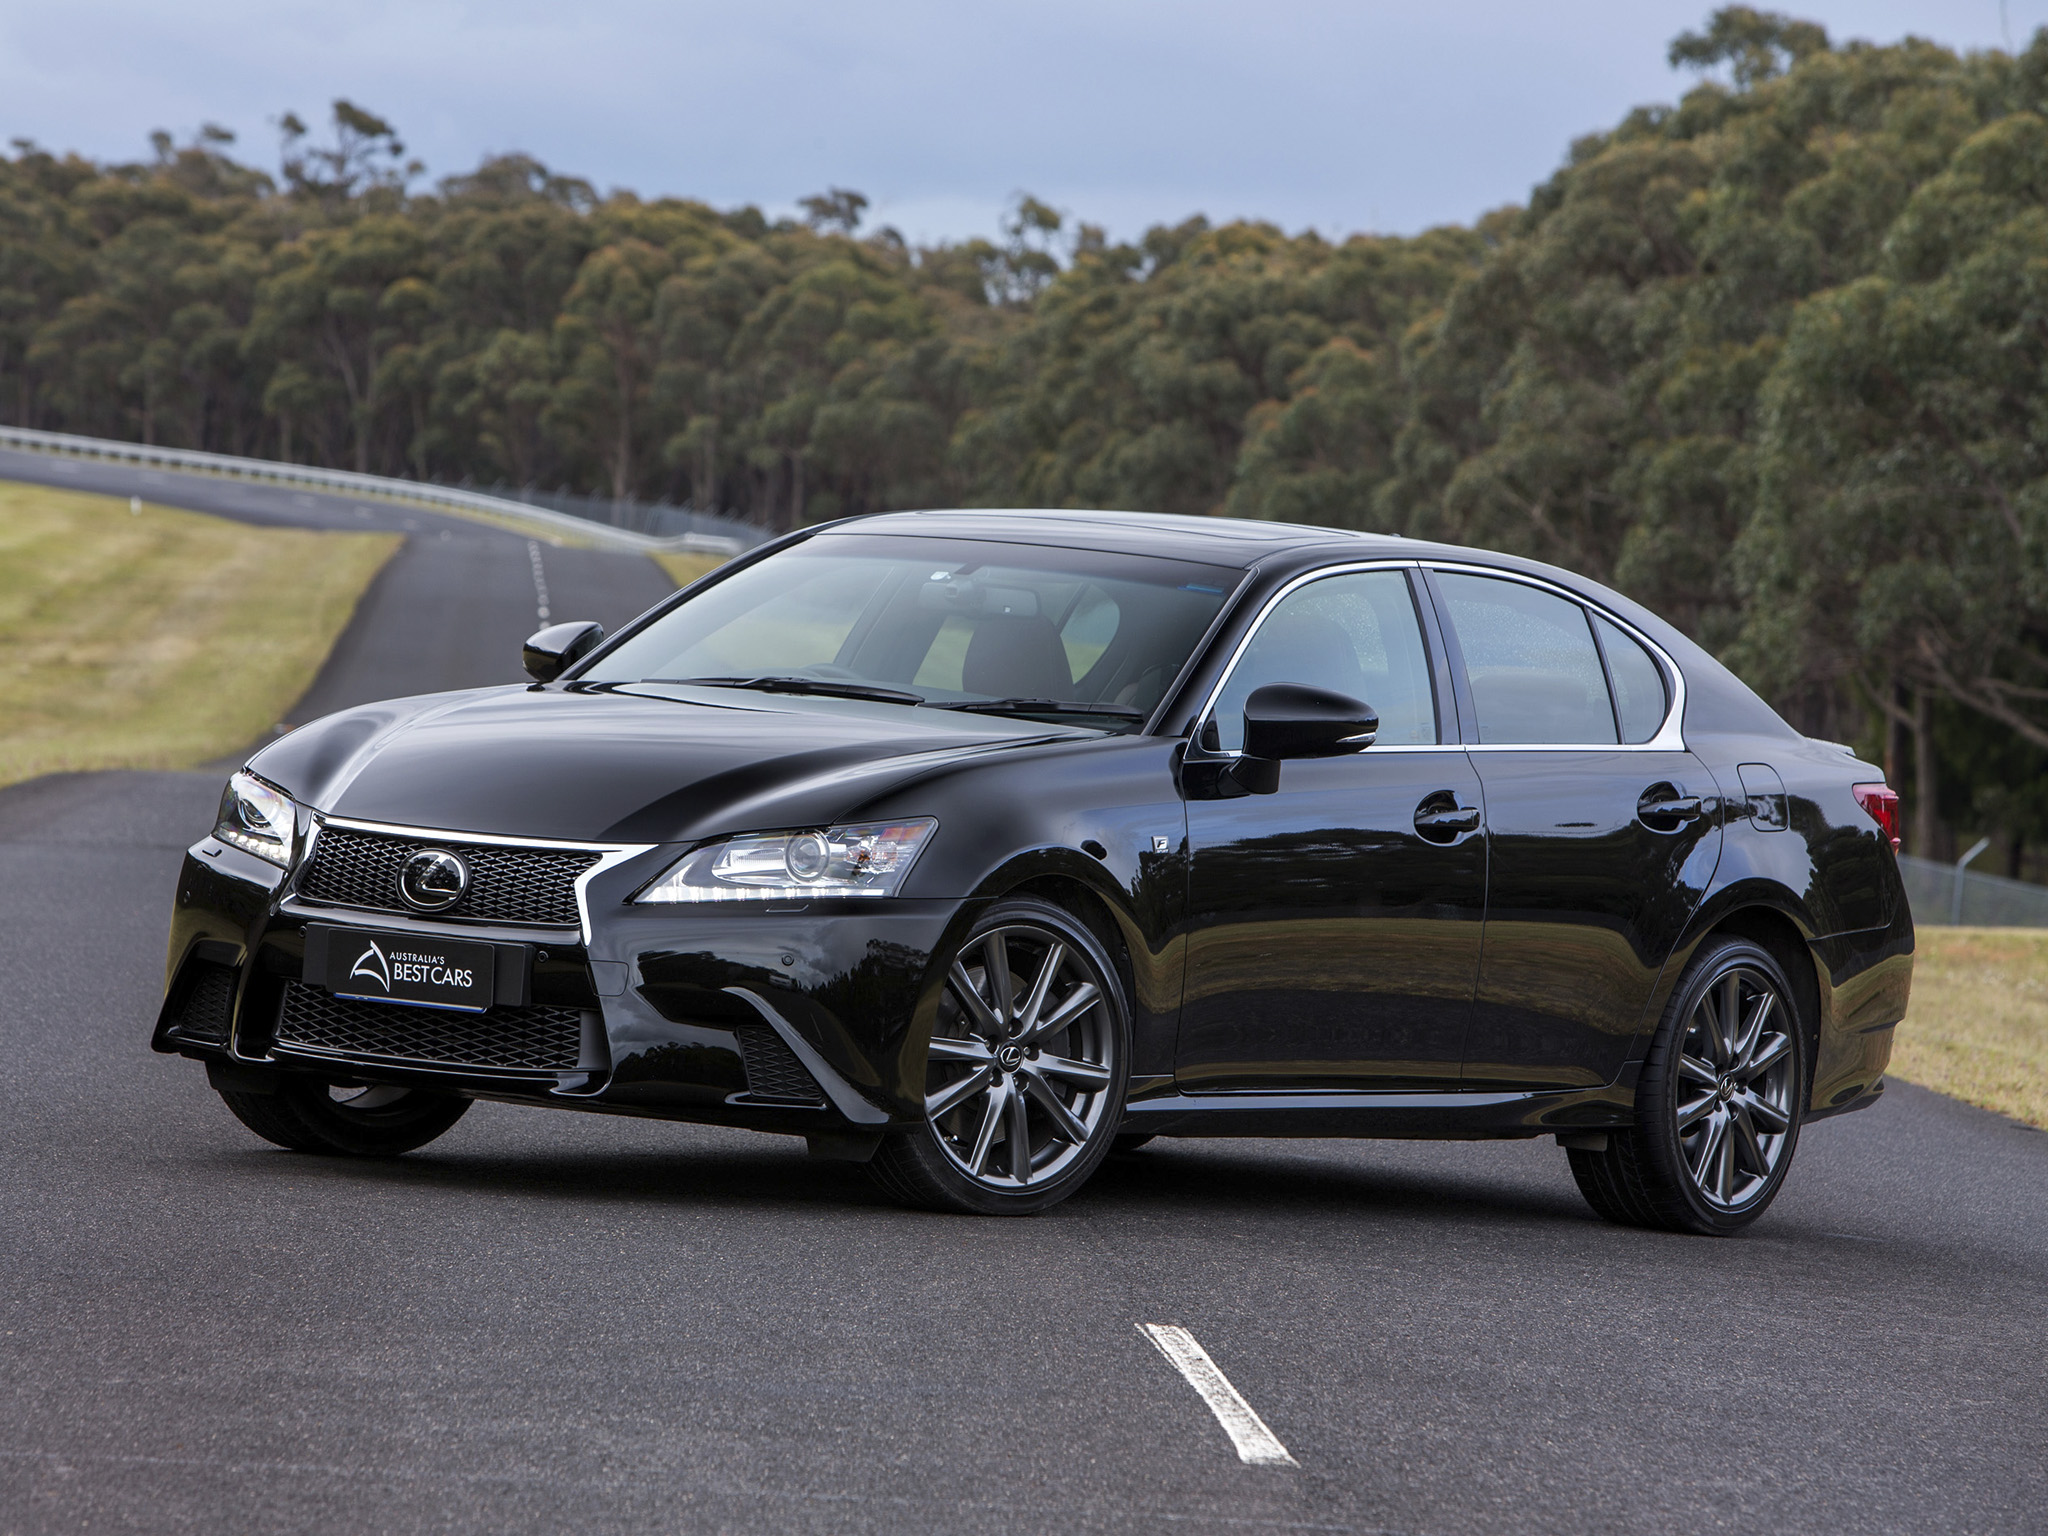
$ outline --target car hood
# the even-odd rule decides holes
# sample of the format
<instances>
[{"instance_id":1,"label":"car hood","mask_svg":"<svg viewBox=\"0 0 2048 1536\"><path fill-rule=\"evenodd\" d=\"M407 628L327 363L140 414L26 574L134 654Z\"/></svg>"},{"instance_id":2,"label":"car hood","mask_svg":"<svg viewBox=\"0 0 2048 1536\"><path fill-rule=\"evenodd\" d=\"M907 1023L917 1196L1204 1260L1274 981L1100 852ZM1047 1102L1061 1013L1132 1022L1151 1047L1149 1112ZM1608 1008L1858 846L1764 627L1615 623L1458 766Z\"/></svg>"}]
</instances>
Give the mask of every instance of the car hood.
<instances>
[{"instance_id":1,"label":"car hood","mask_svg":"<svg viewBox=\"0 0 2048 1536\"><path fill-rule=\"evenodd\" d=\"M272 743L253 758L249 768L301 802L330 815L455 832L625 843L684 841L750 829L828 824L921 775L979 756L1093 733L997 718L894 705L661 685L588 693L508 687L392 700L323 717Z\"/></svg>"}]
</instances>

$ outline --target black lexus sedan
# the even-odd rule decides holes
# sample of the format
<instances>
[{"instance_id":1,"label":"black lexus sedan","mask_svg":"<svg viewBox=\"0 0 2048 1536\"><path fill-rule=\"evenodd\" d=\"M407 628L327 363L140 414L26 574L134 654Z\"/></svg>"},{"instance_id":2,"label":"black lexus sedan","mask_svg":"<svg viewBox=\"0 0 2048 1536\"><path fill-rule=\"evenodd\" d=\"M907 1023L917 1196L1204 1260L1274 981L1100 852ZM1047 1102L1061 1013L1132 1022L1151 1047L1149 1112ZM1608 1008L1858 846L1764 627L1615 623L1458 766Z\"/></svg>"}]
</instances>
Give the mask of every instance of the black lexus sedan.
<instances>
[{"instance_id":1,"label":"black lexus sedan","mask_svg":"<svg viewBox=\"0 0 2048 1536\"><path fill-rule=\"evenodd\" d=\"M1479 551L1325 529L1151 515L1022 511L885 514L807 529L718 569L608 638L595 624L556 624L526 644L531 683L401 699L330 715L266 746L227 785L216 827L184 859L155 1048L204 1061L211 1085L251 1131L302 1153L396 1155L447 1131L475 1097L802 1134L816 1155L862 1162L900 1200L955 1212L1033 1213L1071 1195L1107 1157L1160 1136L1556 1137L1592 1207L1614 1221L1706 1233L1738 1230L1769 1206L1805 1123L1873 1103L1909 991L1913 932L1894 854L1897 802L1877 768L1795 731L1713 658L1639 605L1570 572Z\"/></svg>"}]
</instances>

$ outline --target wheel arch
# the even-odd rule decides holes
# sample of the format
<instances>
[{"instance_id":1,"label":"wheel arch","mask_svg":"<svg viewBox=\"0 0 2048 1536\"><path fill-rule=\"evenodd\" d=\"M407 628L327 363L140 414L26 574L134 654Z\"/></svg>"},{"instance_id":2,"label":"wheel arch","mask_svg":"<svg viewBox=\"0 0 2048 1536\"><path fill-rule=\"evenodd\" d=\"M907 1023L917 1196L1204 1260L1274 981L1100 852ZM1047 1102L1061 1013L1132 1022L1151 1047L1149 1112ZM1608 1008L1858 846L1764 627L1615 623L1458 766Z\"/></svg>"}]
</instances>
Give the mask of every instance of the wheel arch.
<instances>
[{"instance_id":1,"label":"wheel arch","mask_svg":"<svg viewBox=\"0 0 2048 1536\"><path fill-rule=\"evenodd\" d=\"M1003 893L1004 897L1031 896L1059 907L1094 934L1115 963L1127 1001L1136 995L1129 948L1125 931L1114 910L1090 884L1069 873L1037 875Z\"/></svg>"},{"instance_id":2,"label":"wheel arch","mask_svg":"<svg viewBox=\"0 0 2048 1536\"><path fill-rule=\"evenodd\" d=\"M973 900L977 909L1009 896L1029 896L1052 903L1086 928L1106 951L1121 989L1132 1036L1134 1080L1170 1077L1178 1041L1182 946L1145 894L1122 885L1102 860L1058 845L1028 850L1005 861L977 886Z\"/></svg>"},{"instance_id":3,"label":"wheel arch","mask_svg":"<svg viewBox=\"0 0 2048 1536\"><path fill-rule=\"evenodd\" d=\"M1136 1001L1133 970L1133 945L1144 946L1143 929L1124 892L1100 862L1076 850L1053 845L1018 853L992 872L976 888L973 899L980 904L1015 896L1033 896L1060 907L1089 929L1117 963L1127 998Z\"/></svg>"},{"instance_id":4,"label":"wheel arch","mask_svg":"<svg viewBox=\"0 0 2048 1536\"><path fill-rule=\"evenodd\" d=\"M1774 957L1792 985L1801 1020L1800 1040L1805 1056L1809 1092L1814 1079L1823 1014L1818 972L1805 935L1797 923L1782 908L1759 899L1722 912L1698 941L1702 944L1718 937L1740 938L1756 944Z\"/></svg>"}]
</instances>

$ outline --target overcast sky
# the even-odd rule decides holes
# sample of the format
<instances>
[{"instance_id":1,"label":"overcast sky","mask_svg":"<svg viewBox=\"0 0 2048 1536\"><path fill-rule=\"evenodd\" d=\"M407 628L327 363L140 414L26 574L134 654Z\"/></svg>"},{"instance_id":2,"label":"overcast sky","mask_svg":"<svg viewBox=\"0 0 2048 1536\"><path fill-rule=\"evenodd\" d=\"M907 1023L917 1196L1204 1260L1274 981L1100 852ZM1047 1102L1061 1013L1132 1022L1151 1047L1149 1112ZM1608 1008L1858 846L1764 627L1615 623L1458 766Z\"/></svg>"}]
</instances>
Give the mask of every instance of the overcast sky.
<instances>
[{"instance_id":1,"label":"overcast sky","mask_svg":"<svg viewBox=\"0 0 2048 1536\"><path fill-rule=\"evenodd\" d=\"M1457 5L1371 0L1049 0L999 6L966 0L572 0L177 0L9 0L0 7L0 135L103 158L141 158L154 127L186 138L205 120L236 130L242 157L275 169L275 118L289 108L312 122L340 95L392 119L433 177L469 168L485 153L519 149L599 185L788 211L800 195L844 185L873 199L870 223L891 222L916 241L993 233L1004 205L1021 189L1124 237L1191 215L1268 218L1292 230L1409 232L1518 201L1559 163L1571 139L1643 103L1674 100L1690 81L1663 62L1670 37L1702 22L1709 6L1654 0L1470 0ZM1892 41L1909 32L1967 49L2022 44L2048 17L2045 0L1874 0L1788 6L1844 37Z\"/></svg>"}]
</instances>

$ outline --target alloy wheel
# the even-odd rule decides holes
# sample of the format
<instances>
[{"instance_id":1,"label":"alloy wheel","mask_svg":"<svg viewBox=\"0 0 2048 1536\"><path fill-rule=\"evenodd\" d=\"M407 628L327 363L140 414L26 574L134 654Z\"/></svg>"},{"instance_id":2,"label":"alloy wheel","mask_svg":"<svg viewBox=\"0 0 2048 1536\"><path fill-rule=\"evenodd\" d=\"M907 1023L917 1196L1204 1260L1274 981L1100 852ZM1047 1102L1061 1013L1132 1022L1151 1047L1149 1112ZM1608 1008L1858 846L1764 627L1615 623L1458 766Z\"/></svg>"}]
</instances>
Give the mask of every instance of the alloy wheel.
<instances>
[{"instance_id":1,"label":"alloy wheel","mask_svg":"<svg viewBox=\"0 0 2048 1536\"><path fill-rule=\"evenodd\" d=\"M1705 989L1687 1022L1681 1048L1675 1109L1681 1152L1695 1191L1711 1206L1722 1211L1740 1208L1766 1188L1791 1144L1797 1071L1790 1011L1772 980L1754 967L1735 964Z\"/></svg>"},{"instance_id":2,"label":"alloy wheel","mask_svg":"<svg viewBox=\"0 0 2048 1536\"><path fill-rule=\"evenodd\" d=\"M977 938L952 966L928 1057L925 1111L936 1141L955 1168L985 1188L1014 1192L1039 1188L1064 1174L1098 1135L1111 1104L1119 1036L1105 996L1109 984L1088 956L1054 932L1030 922L1000 926Z\"/></svg>"}]
</instances>

